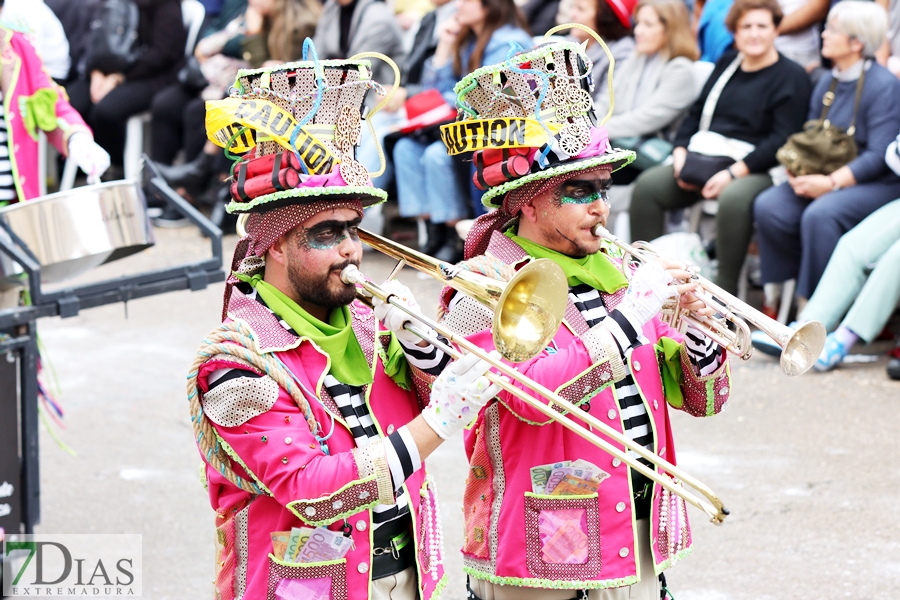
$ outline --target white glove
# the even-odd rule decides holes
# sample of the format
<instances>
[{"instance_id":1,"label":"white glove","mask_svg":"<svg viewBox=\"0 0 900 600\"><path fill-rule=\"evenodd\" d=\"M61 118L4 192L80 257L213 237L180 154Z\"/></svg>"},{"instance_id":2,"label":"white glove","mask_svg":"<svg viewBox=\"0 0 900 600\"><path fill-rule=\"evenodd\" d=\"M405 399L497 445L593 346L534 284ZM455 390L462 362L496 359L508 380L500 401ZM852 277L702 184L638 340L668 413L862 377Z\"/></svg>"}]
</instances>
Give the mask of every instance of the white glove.
<instances>
[{"instance_id":1,"label":"white glove","mask_svg":"<svg viewBox=\"0 0 900 600\"><path fill-rule=\"evenodd\" d=\"M98 178L110 167L110 157L108 153L91 138L88 134L79 132L71 135L68 141L68 157L75 161L78 167L87 174L90 178Z\"/></svg>"},{"instance_id":2,"label":"white glove","mask_svg":"<svg viewBox=\"0 0 900 600\"><path fill-rule=\"evenodd\" d=\"M395 333L398 338L414 346L422 341L420 337L404 329L404 325L409 322L423 329L427 329L402 310L375 297L373 301L374 312L377 319L389 330ZM421 315L421 310L411 291L404 285L396 280L385 281L380 287L415 313Z\"/></svg>"},{"instance_id":3,"label":"white glove","mask_svg":"<svg viewBox=\"0 0 900 600\"><path fill-rule=\"evenodd\" d=\"M472 421L486 403L500 393L501 389L499 385L491 383L484 375L490 368L490 363L473 354L467 354L457 361L449 365L437 378L433 383L429 405L423 410L422 415L429 426L444 440L449 439L453 434L462 429Z\"/></svg>"},{"instance_id":4,"label":"white glove","mask_svg":"<svg viewBox=\"0 0 900 600\"><path fill-rule=\"evenodd\" d=\"M672 285L673 279L669 272L656 262L649 262L640 266L634 273L632 277L624 299L619 308L627 310L644 325L659 313L666 301L670 298L677 296L677 289Z\"/></svg>"}]
</instances>

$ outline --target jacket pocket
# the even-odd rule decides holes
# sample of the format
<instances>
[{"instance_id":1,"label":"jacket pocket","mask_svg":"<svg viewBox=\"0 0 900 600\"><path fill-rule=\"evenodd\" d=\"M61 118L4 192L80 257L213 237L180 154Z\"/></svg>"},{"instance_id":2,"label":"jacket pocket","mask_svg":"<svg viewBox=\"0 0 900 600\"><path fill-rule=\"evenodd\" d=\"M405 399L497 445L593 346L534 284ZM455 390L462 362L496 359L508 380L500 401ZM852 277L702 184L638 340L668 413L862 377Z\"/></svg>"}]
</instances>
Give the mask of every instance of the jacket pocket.
<instances>
[{"instance_id":1,"label":"jacket pocket","mask_svg":"<svg viewBox=\"0 0 900 600\"><path fill-rule=\"evenodd\" d=\"M333 600L347 600L346 559L342 558L337 560L314 563L294 564L282 561L268 554L269 570L267 600L298 600L312 598L329 598Z\"/></svg>"},{"instance_id":2,"label":"jacket pocket","mask_svg":"<svg viewBox=\"0 0 900 600\"><path fill-rule=\"evenodd\" d=\"M524 501L527 567L534 577L558 580L581 580L593 578L599 574L601 566L601 544L599 528L599 511L597 494L578 496L549 496L526 492Z\"/></svg>"}]
</instances>

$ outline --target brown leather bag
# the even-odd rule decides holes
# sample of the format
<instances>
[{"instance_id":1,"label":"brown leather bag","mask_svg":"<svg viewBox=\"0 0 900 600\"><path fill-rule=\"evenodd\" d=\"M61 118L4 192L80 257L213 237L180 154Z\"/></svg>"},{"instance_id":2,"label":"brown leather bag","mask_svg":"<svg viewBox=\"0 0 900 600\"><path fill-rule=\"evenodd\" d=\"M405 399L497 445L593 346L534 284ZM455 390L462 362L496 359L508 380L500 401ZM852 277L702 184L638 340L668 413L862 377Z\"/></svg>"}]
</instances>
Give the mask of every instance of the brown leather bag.
<instances>
[{"instance_id":1,"label":"brown leather bag","mask_svg":"<svg viewBox=\"0 0 900 600\"><path fill-rule=\"evenodd\" d=\"M828 119L828 113L833 102L837 79L832 79L829 89L823 96L823 110L820 119L805 122L803 130L790 136L782 147L777 151L776 158L793 176L817 174L828 175L849 163L857 157L858 149L854 139L855 124L864 82L867 64L865 65L857 83L855 103L850 125L846 131L832 124Z\"/></svg>"}]
</instances>

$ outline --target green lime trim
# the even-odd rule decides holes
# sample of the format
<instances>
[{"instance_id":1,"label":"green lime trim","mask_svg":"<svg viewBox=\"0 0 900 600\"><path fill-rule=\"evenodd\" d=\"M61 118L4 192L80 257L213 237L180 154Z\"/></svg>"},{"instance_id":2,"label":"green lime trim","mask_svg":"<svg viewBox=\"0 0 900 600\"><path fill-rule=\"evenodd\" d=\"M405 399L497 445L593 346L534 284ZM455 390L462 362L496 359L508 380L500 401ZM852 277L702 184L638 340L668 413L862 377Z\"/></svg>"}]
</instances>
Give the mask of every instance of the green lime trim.
<instances>
[{"instance_id":1,"label":"green lime trim","mask_svg":"<svg viewBox=\"0 0 900 600\"><path fill-rule=\"evenodd\" d=\"M655 564L655 574L657 576L665 570L673 566L677 562L682 560L692 553L694 547L690 546L677 553L674 558L670 558L656 566Z\"/></svg>"},{"instance_id":2,"label":"green lime trim","mask_svg":"<svg viewBox=\"0 0 900 600\"><path fill-rule=\"evenodd\" d=\"M537 498L540 499L561 500L584 499L597 498L599 497L597 492L586 494L557 495L541 494L530 492L525 492L525 497Z\"/></svg>"},{"instance_id":3,"label":"green lime trim","mask_svg":"<svg viewBox=\"0 0 900 600\"><path fill-rule=\"evenodd\" d=\"M581 379L587 376L595 369L609 363L611 359L609 358L593 364L587 369L577 375L569 381L561 385L556 391L557 394L560 394L562 390L574 385ZM599 386L594 389L590 389L582 395L581 399L574 401L569 401L574 405L579 407L586 402L591 399L602 391L615 383L613 380ZM563 411L563 414L567 414L568 411Z\"/></svg>"},{"instance_id":4,"label":"green lime trim","mask_svg":"<svg viewBox=\"0 0 900 600\"><path fill-rule=\"evenodd\" d=\"M498 397L498 401L515 417L519 420L527 424L534 426L542 426L550 424L554 422L554 419L551 418L546 421L542 422L533 421L525 418L521 416L508 404L505 401Z\"/></svg>"},{"instance_id":5,"label":"green lime trim","mask_svg":"<svg viewBox=\"0 0 900 600\"><path fill-rule=\"evenodd\" d=\"M494 584L534 588L557 589L604 589L628 586L638 582L638 576L632 576L610 580L566 581L532 578L501 577L484 572L469 566L464 566L464 571L471 576Z\"/></svg>"},{"instance_id":6,"label":"green lime trim","mask_svg":"<svg viewBox=\"0 0 900 600\"><path fill-rule=\"evenodd\" d=\"M350 488L354 486L364 484L376 480L376 476L374 474L365 478L351 481L338 490L327 496L310 500L302 499L289 502L285 507L293 514L306 523L317 526L327 526L339 520L372 508L378 504L378 495L375 493L373 501L353 507L352 509L336 515L332 518L321 520L314 520L310 519L309 515L303 514L294 507L301 503L314 506L326 503L330 503L334 497Z\"/></svg>"},{"instance_id":7,"label":"green lime trim","mask_svg":"<svg viewBox=\"0 0 900 600\"><path fill-rule=\"evenodd\" d=\"M321 196L338 195L367 197L377 201L362 204L367 208L379 204L387 200L387 192L373 187L333 186L335 187L303 188L297 188L273 193L258 197L249 202L243 202L231 201L226 208L227 212L231 214L252 212L256 209L262 208L265 204L287 199L309 199Z\"/></svg>"},{"instance_id":8,"label":"green lime trim","mask_svg":"<svg viewBox=\"0 0 900 600\"><path fill-rule=\"evenodd\" d=\"M214 430L216 435L217 443L221 445L230 458L239 464L244 469L246 473L250 475L262 492L271 497L275 496L260 479L253 472L233 449L220 435L217 430Z\"/></svg>"},{"instance_id":9,"label":"green lime trim","mask_svg":"<svg viewBox=\"0 0 900 600\"><path fill-rule=\"evenodd\" d=\"M555 176L577 171L587 170L595 167L620 161L612 170L616 171L635 161L636 153L630 150L615 149L612 153L581 160L577 159L551 168L532 173L490 189L485 194L482 199L482 204L487 207L498 208L502 206L502 197L512 190L518 189L527 183L538 180L551 178ZM490 201L498 196L501 197L500 205Z\"/></svg>"},{"instance_id":10,"label":"green lime trim","mask_svg":"<svg viewBox=\"0 0 900 600\"><path fill-rule=\"evenodd\" d=\"M519 54L513 57L514 64L520 65L523 63L547 56L555 51L571 50L585 57L586 56L580 44L572 42L560 41L540 47L540 48ZM501 72L509 68L508 61L486 66L480 68L471 73L458 82L454 87L453 92L459 96L474 82L477 86L477 79L486 74L492 74L496 72ZM584 62L591 62L589 59Z\"/></svg>"},{"instance_id":11,"label":"green lime trim","mask_svg":"<svg viewBox=\"0 0 900 600\"><path fill-rule=\"evenodd\" d=\"M284 63L276 67L265 67L254 69L240 69L237 74L236 80L242 77L293 69L309 69L314 68L317 64L323 67L365 66L371 68L371 61L363 59L361 60L321 60L317 63L312 61L300 61Z\"/></svg>"},{"instance_id":12,"label":"green lime trim","mask_svg":"<svg viewBox=\"0 0 900 600\"><path fill-rule=\"evenodd\" d=\"M437 600L443 591L447 584L448 580L446 574L443 574L436 586L431 596L431 600Z\"/></svg>"},{"instance_id":13,"label":"green lime trim","mask_svg":"<svg viewBox=\"0 0 900 600\"><path fill-rule=\"evenodd\" d=\"M294 563L285 562L285 561L277 558L273 554L269 553L268 555L271 561L282 566L306 568L338 565L346 563L346 558L342 558L329 561Z\"/></svg>"}]
</instances>

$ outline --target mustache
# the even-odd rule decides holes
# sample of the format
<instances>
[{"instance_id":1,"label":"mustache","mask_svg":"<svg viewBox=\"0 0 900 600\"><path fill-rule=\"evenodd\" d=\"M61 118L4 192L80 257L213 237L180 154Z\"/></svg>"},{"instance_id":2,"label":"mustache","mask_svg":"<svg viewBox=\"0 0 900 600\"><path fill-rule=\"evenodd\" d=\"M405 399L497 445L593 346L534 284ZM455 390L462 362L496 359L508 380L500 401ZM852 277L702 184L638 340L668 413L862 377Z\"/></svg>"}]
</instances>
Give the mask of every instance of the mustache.
<instances>
[{"instance_id":1,"label":"mustache","mask_svg":"<svg viewBox=\"0 0 900 600\"><path fill-rule=\"evenodd\" d=\"M352 265L358 268L360 264L360 260L352 260L348 259L348 260L338 263L333 266L331 270L341 272L346 266Z\"/></svg>"}]
</instances>

